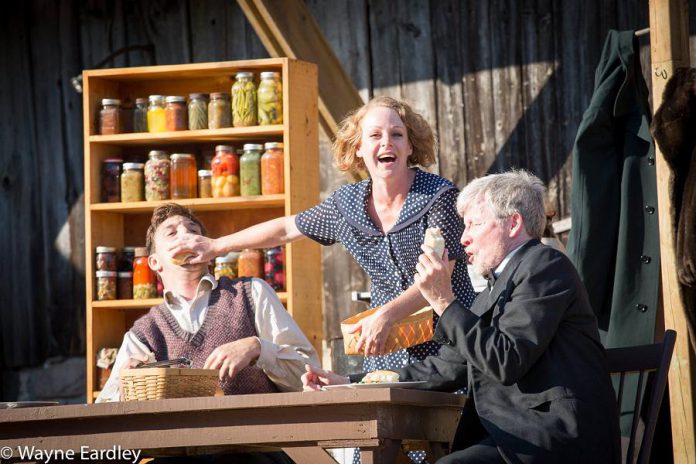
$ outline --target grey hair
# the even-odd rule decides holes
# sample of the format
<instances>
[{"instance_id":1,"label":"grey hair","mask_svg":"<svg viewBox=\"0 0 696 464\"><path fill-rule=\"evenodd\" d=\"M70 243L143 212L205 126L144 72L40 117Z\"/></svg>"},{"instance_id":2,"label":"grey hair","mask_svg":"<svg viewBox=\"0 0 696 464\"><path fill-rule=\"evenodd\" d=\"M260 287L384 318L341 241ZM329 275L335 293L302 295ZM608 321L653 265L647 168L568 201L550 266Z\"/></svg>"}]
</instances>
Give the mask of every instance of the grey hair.
<instances>
[{"instance_id":1,"label":"grey hair","mask_svg":"<svg viewBox=\"0 0 696 464\"><path fill-rule=\"evenodd\" d=\"M544 196L547 189L539 178L524 170L513 170L505 173L487 175L473 180L462 190L457 199L457 210L462 217L469 206L477 201L483 200L498 219L507 219L517 211L523 218L526 231L533 238L541 238L546 225Z\"/></svg>"}]
</instances>

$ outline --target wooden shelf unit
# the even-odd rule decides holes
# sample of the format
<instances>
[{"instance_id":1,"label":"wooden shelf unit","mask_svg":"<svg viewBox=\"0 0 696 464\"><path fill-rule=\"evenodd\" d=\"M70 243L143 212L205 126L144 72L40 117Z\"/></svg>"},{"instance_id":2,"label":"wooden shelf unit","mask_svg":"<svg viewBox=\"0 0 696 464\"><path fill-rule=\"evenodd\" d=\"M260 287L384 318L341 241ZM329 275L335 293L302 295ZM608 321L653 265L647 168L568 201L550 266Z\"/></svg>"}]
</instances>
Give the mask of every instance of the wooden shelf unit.
<instances>
[{"instance_id":1,"label":"wooden shelf unit","mask_svg":"<svg viewBox=\"0 0 696 464\"><path fill-rule=\"evenodd\" d=\"M101 164L105 158L137 156L144 161L150 149L161 149L170 152L194 152L213 149L216 144L231 144L239 148L244 143L284 142L285 158L285 194L267 196L176 200L195 211L213 237L228 234L279 216L295 214L319 202L318 116L317 69L314 64L286 58L257 60L128 68L83 71L85 204L87 385L87 401L92 402L96 396L96 354L102 347L120 347L124 334L135 320L162 299L95 301L95 246L144 246L146 232L153 209L168 201L119 203L100 203ZM102 98L134 99L152 94L185 96L197 92L230 92L236 71L253 71L257 79L260 71L281 71L283 90L283 125L155 133L131 133L111 135L97 135L96 124ZM320 354L322 347L322 278L319 246L308 239L285 246L286 292L279 293L280 298Z\"/></svg>"}]
</instances>

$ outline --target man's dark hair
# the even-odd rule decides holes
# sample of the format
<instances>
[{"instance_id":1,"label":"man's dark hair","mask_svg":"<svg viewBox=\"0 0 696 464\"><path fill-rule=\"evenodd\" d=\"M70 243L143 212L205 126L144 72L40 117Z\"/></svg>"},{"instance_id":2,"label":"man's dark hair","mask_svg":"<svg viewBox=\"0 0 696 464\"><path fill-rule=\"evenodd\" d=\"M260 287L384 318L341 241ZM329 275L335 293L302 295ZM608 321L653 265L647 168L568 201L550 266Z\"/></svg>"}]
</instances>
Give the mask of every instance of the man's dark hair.
<instances>
[{"instance_id":1,"label":"man's dark hair","mask_svg":"<svg viewBox=\"0 0 696 464\"><path fill-rule=\"evenodd\" d=\"M175 203L168 203L164 205L156 208L153 212L150 225L147 231L146 240L146 244L148 255L152 254L155 250L155 246L154 239L157 228L165 221L171 217L178 216L184 217L189 219L195 223L200 227L202 236L208 235L206 229L202 223L193 213L190 209Z\"/></svg>"}]
</instances>

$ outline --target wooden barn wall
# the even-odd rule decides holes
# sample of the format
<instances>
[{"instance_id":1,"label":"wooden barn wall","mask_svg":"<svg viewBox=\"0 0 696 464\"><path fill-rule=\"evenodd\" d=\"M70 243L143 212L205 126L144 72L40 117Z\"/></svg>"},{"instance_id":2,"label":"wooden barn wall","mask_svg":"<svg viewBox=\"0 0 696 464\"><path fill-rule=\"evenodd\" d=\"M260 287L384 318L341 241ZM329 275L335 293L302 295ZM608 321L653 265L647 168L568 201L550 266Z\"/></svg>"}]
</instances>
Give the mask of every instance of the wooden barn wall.
<instances>
[{"instance_id":1,"label":"wooden barn wall","mask_svg":"<svg viewBox=\"0 0 696 464\"><path fill-rule=\"evenodd\" d=\"M3 253L0 262L0 369L34 365L52 356L84 352L84 277L82 129L81 95L74 91L69 80L125 46L147 46L116 57L103 66L113 67L260 58L268 55L235 2L231 0L34 0L9 3L0 21L0 97L4 110L0 114L0 241ZM380 94L408 99L435 126L439 140L438 164L432 169L461 186L476 176L513 167L529 168L549 184L548 203L562 218L570 213L570 155L575 133L593 89L594 70L608 29L639 29L648 25L648 0L523 1L481 0L306 0L309 8L364 99ZM350 301L349 291L369 288L365 276L340 246L324 250L326 334L330 345L340 344L339 321L365 306ZM321 137L322 199L346 180L333 168L326 136ZM644 75L650 79L648 38L640 40ZM691 27L696 26L696 0L690 0ZM339 368L354 369L340 357L333 357ZM692 56L696 47L692 37Z\"/></svg>"}]
</instances>

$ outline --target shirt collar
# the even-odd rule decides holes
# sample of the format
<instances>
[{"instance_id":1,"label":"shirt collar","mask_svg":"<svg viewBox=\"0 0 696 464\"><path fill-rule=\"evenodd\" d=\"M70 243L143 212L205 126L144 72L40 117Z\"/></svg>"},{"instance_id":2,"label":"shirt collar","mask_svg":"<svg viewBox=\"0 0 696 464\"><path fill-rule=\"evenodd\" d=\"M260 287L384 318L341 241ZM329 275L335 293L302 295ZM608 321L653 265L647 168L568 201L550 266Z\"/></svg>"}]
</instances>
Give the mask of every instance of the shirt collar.
<instances>
[{"instance_id":1,"label":"shirt collar","mask_svg":"<svg viewBox=\"0 0 696 464\"><path fill-rule=\"evenodd\" d=\"M503 271L506 266L514 255L523 247L526 242L517 247L513 250L507 254L507 255L503 260L496 268L493 272L494 277L497 278Z\"/></svg>"},{"instance_id":2,"label":"shirt collar","mask_svg":"<svg viewBox=\"0 0 696 464\"><path fill-rule=\"evenodd\" d=\"M164 302L167 308L171 310L176 310L192 306L192 304L206 294L217 288L218 283L214 276L208 273L202 276L197 286L194 298L190 301L172 290L166 289L163 291Z\"/></svg>"}]
</instances>

